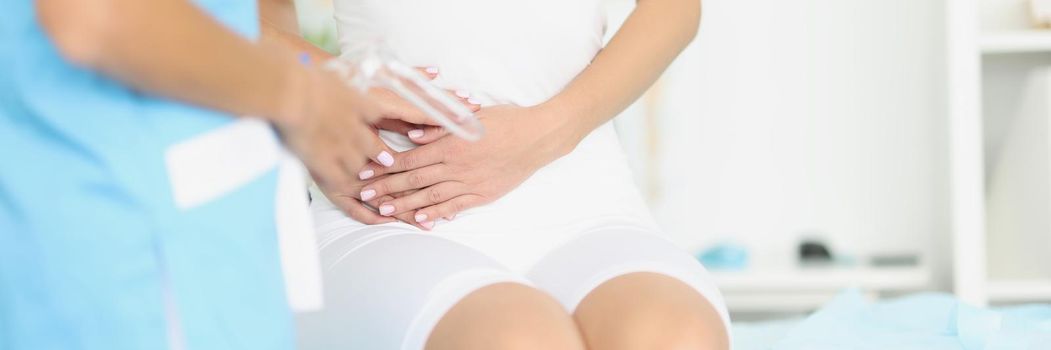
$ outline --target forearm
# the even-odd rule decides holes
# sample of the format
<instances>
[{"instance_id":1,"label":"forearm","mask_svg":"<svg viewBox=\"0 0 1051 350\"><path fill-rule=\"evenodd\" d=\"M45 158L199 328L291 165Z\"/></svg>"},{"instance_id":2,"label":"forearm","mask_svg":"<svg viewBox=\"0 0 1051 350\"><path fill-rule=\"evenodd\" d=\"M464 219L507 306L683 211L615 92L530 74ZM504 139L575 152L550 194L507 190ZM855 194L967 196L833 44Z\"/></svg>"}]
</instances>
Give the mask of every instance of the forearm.
<instances>
[{"instance_id":1,"label":"forearm","mask_svg":"<svg viewBox=\"0 0 1051 350\"><path fill-rule=\"evenodd\" d=\"M312 62L320 62L332 57L333 55L307 41L300 35L295 6L292 0L258 0L260 11L260 22L263 41L272 44L271 47L281 47L289 49L297 53L304 53L310 56Z\"/></svg>"},{"instance_id":2,"label":"forearm","mask_svg":"<svg viewBox=\"0 0 1051 350\"><path fill-rule=\"evenodd\" d=\"M257 0L260 14L260 20L268 24L272 27L285 32L298 35L299 33L298 19L294 2L293 0Z\"/></svg>"},{"instance_id":3,"label":"forearm","mask_svg":"<svg viewBox=\"0 0 1051 350\"><path fill-rule=\"evenodd\" d=\"M561 127L568 131L572 147L593 130L611 119L626 108L646 91L696 34L700 16L700 0L639 0L635 9L609 43L595 58L588 68L581 72L561 93L544 104L558 111Z\"/></svg>"},{"instance_id":4,"label":"forearm","mask_svg":"<svg viewBox=\"0 0 1051 350\"><path fill-rule=\"evenodd\" d=\"M301 108L298 93L305 84L303 70L291 55L274 53L235 34L186 0L103 0L86 2L77 0L40 0L36 3L40 21L63 55L75 64L98 71L143 91L239 115L253 115L280 122L296 118Z\"/></svg>"}]
</instances>

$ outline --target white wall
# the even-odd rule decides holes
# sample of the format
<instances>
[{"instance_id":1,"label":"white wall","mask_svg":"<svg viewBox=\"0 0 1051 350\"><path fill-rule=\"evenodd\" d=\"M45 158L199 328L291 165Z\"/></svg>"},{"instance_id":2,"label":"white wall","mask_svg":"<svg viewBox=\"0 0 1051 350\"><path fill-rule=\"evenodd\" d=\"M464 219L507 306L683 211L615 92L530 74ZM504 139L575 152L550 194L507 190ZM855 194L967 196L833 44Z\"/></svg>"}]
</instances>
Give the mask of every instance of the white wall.
<instances>
[{"instance_id":1,"label":"white wall","mask_svg":"<svg viewBox=\"0 0 1051 350\"><path fill-rule=\"evenodd\" d=\"M1048 218L1049 200L1047 196L1049 167L1048 118L1051 114L1051 105L1048 98L1051 94L1051 53L1031 53L990 54L982 56L984 152L987 192L987 211L988 273L991 280L1035 279L1046 280L1051 277L1051 258L1047 254L1051 239L1048 233L1051 223ZM1032 28L1028 0L981 0L980 25L983 33L999 33Z\"/></svg>"},{"instance_id":2,"label":"white wall","mask_svg":"<svg viewBox=\"0 0 1051 350\"><path fill-rule=\"evenodd\" d=\"M659 119L658 170L637 167L642 175L656 173L659 191L652 193L655 215L675 241L694 249L728 238L748 244L756 257L777 258L792 255L798 234L809 231L825 232L840 251L863 254L894 251L923 252L937 247L936 259L947 255L945 144L943 2L931 0L704 0L704 21L698 38L667 73L663 81ZM635 108L619 120L629 152L638 164L645 164L641 108ZM614 23L630 8L630 1L610 1Z\"/></svg>"}]
</instances>

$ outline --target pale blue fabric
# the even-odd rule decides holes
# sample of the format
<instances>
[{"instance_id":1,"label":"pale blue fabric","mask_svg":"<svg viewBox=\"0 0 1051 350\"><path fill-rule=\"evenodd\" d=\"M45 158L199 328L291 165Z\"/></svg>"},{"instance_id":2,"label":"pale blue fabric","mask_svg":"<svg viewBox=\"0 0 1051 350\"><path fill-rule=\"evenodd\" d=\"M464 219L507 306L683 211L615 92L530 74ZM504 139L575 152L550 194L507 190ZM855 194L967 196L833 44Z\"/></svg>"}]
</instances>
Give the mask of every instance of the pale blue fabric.
<instances>
[{"instance_id":1,"label":"pale blue fabric","mask_svg":"<svg viewBox=\"0 0 1051 350\"><path fill-rule=\"evenodd\" d=\"M771 326L745 325L735 327L735 337L750 336L761 341L735 341L735 350L773 349L778 350L866 349L967 350L1040 350L1051 349L1051 305L1032 305L993 309L982 309L969 306L946 294L920 294L872 304L856 291L847 291L796 325L779 322ZM778 340L769 340L771 334L776 336Z\"/></svg>"},{"instance_id":2,"label":"pale blue fabric","mask_svg":"<svg viewBox=\"0 0 1051 350\"><path fill-rule=\"evenodd\" d=\"M747 248L739 244L727 242L715 245L704 250L697 255L697 259L707 268L714 271L719 270L742 270L748 267L749 253Z\"/></svg>"},{"instance_id":3,"label":"pale blue fabric","mask_svg":"<svg viewBox=\"0 0 1051 350\"><path fill-rule=\"evenodd\" d=\"M219 199L190 210L178 210L173 203L163 157L167 146L232 122L232 117L135 92L115 81L64 62L37 23L32 0L9 0L0 2L0 244L0 350L45 349L162 349L179 342L189 349L288 349L294 345L290 313L285 298L273 218L276 170ZM258 35L256 0L201 0L195 2L233 30L251 39ZM170 297L171 314L165 312L166 292ZM175 330L180 339L169 338L169 330Z\"/></svg>"}]
</instances>

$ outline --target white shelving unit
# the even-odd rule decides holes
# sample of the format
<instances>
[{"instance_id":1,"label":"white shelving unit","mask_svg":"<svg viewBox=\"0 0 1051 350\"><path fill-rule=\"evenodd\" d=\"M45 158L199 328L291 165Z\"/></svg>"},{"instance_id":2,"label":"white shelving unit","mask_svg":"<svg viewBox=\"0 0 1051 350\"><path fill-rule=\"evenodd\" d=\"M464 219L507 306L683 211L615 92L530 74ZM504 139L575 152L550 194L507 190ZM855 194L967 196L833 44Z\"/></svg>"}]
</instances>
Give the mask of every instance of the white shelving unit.
<instances>
[{"instance_id":1,"label":"white shelving unit","mask_svg":"<svg viewBox=\"0 0 1051 350\"><path fill-rule=\"evenodd\" d=\"M930 285L930 270L924 266L904 267L848 267L826 266L803 267L787 265L791 267L753 269L747 272L713 272L713 276L725 297L728 308L733 312L742 313L756 312L767 313L791 313L812 311L825 304L847 288L855 288L873 298L885 293L906 293L927 289Z\"/></svg>"},{"instance_id":2,"label":"white shelving unit","mask_svg":"<svg viewBox=\"0 0 1051 350\"><path fill-rule=\"evenodd\" d=\"M989 281L987 285L987 292L989 300L997 302L1009 303L1018 302L1031 302L1035 300L1047 300L1051 299L1051 281L1029 280L998 280L994 281Z\"/></svg>"},{"instance_id":3,"label":"white shelving unit","mask_svg":"<svg viewBox=\"0 0 1051 350\"><path fill-rule=\"evenodd\" d=\"M983 53L988 54L1022 53L1031 52L1051 52L1051 30L1021 30L1011 30L991 31L981 34L979 41L979 47Z\"/></svg>"},{"instance_id":4,"label":"white shelving unit","mask_svg":"<svg viewBox=\"0 0 1051 350\"><path fill-rule=\"evenodd\" d=\"M951 221L953 237L953 263L954 291L965 301L976 304L1051 301L1051 266L1046 267L1047 276L1031 275L1024 278L1005 278L989 275L1005 256L989 253L989 240L1001 240L1002 236L990 237L987 207L987 170L994 165L986 163L997 156L988 154L986 136L1012 121L999 118L1017 118L1011 113L1002 113L997 109L1011 104L1001 99L1015 97L1004 93L1002 86L1024 85L1029 82L1004 80L1017 78L998 65L1051 65L1051 30L1028 29L1025 0L946 0L947 20L947 81L949 122ZM1046 247L1029 247L1030 250L1051 252L1051 244ZM993 221L991 226L1003 227L1002 222ZM1033 196L1051 196L1051 193L1034 193ZM1051 118L1051 108L1042 112L1049 114L1043 118ZM984 115L991 110L996 110L995 115ZM995 82L999 90L989 88Z\"/></svg>"}]
</instances>

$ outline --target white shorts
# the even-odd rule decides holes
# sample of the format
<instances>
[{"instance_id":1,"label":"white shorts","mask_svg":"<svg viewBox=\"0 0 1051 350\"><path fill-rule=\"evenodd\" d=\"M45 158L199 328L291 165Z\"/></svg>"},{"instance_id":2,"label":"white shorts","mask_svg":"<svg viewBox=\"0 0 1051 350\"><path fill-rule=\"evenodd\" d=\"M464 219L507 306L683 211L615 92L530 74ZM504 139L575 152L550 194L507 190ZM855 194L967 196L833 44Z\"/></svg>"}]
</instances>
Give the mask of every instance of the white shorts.
<instances>
[{"instance_id":1,"label":"white shorts","mask_svg":"<svg viewBox=\"0 0 1051 350\"><path fill-rule=\"evenodd\" d=\"M549 293L571 313L582 299L597 286L615 277L636 272L660 273L677 279L693 287L713 305L729 330L729 319L722 297L705 268L691 256L645 227L626 224L597 225L576 233L570 240L543 255L526 269L512 269L483 252L440 235L423 232L406 225L354 226L322 232L320 244L325 288L325 307L322 311L298 315L299 343L301 349L423 349L429 335L444 314L468 294L485 286L503 282L521 283ZM325 198L315 198L315 206L332 207Z\"/></svg>"}]
</instances>

